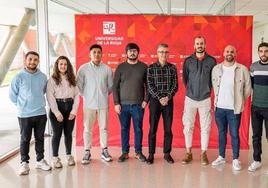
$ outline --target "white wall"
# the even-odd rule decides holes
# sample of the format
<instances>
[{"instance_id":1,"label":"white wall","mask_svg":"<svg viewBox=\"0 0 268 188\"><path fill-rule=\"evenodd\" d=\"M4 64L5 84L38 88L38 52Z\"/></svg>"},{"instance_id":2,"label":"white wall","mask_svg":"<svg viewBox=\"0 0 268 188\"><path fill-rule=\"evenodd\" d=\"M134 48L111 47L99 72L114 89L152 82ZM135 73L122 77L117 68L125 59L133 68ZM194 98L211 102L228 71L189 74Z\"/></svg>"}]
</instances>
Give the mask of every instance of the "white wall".
<instances>
[{"instance_id":1,"label":"white wall","mask_svg":"<svg viewBox=\"0 0 268 188\"><path fill-rule=\"evenodd\" d=\"M268 24L266 24L264 25L254 27L253 32L253 44L252 48L253 46L252 53L252 60L255 61L259 59L257 51L258 46L262 41L263 38L263 42L268 42Z\"/></svg>"}]
</instances>

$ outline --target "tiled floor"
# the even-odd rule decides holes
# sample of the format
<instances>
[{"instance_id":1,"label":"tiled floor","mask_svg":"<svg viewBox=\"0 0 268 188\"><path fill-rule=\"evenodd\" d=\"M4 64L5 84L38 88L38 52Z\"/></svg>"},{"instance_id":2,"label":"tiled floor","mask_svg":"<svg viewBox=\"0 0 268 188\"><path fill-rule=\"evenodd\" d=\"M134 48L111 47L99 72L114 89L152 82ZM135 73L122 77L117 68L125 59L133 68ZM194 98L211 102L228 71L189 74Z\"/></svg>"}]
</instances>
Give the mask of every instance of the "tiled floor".
<instances>
[{"instance_id":1,"label":"tiled floor","mask_svg":"<svg viewBox=\"0 0 268 188\"><path fill-rule=\"evenodd\" d=\"M17 172L20 159L18 155L5 162L0 165L0 181L1 187L7 188L12 187L36 187L40 188L47 187L51 188L71 187L69 188L82 187L126 188L130 187L137 188L144 187L163 188L161 187L202 188L244 188L248 187L257 188L268 188L268 174L265 173L268 169L268 150L264 149L263 158L263 167L258 171L254 173L248 173L247 168L248 164L251 159L251 151L241 151L241 158L243 169L239 172L233 172L231 165L231 150L227 150L227 164L219 168L212 168L211 165L204 167L199 164L199 154L200 150L196 149L193 151L194 155L194 163L187 165L182 165L180 161L184 153L184 149L173 149L172 154L175 160L174 164L170 165L163 160L162 149L158 149L156 156L155 163L151 165L137 161L134 157L134 151L130 153L131 158L127 161L123 163L118 163L117 159L120 154L120 148L110 148L110 152L114 158L114 161L109 163L103 162L100 158L100 148L92 148L92 160L90 164L85 166L80 163L83 156L83 147L74 147L74 155L78 165L72 167L66 166L63 143L62 141L61 146L60 153L64 165L62 169L53 170L49 172L44 172L34 168L35 155L33 145L30 153L31 157L30 166L31 170L29 176L18 176ZM50 163L51 153L50 138L46 138L46 150L45 155ZM208 154L210 161L217 157L217 150L209 150ZM268 144L264 143L263 148L267 148ZM147 154L147 148L144 148L144 153Z\"/></svg>"}]
</instances>

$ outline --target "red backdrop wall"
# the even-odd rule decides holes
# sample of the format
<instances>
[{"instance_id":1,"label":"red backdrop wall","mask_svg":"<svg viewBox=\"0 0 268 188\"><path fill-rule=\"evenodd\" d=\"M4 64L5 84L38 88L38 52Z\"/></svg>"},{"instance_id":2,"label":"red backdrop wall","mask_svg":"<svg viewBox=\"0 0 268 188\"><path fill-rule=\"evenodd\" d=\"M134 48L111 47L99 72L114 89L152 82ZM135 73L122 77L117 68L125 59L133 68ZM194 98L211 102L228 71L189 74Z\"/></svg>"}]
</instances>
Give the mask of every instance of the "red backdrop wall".
<instances>
[{"instance_id":1,"label":"red backdrop wall","mask_svg":"<svg viewBox=\"0 0 268 188\"><path fill-rule=\"evenodd\" d=\"M184 104L185 88L182 81L182 67L184 58L193 53L193 37L199 35L206 37L207 48L207 52L215 57L218 63L223 60L222 54L225 46L232 43L237 49L237 61L249 67L251 63L252 55L252 16L170 16L148 15L75 15L76 41L76 66L77 70L83 64L89 62L89 46L95 43L102 45L103 49L103 62L108 64L114 71L119 63L125 60L125 47L128 42L135 42L141 47L140 59L148 64L153 63L156 59L156 48L159 43L168 43L170 52L169 61L176 64L178 70L179 86L179 90L176 95L175 100L173 126L173 147L185 147L182 123L182 115ZM109 146L121 146L120 133L120 126L118 118L114 110L112 96L110 96L109 125L108 129L109 133ZM250 104L248 99L245 109L243 113L240 131L241 145L241 149L248 149L250 110ZM79 146L83 145L83 124L82 99L77 117L76 138L76 144ZM209 145L210 148L218 148L218 135L213 112L213 119ZM147 146L148 140L149 118L148 109L145 110L143 128L144 132L143 145ZM193 147L200 147L200 129L199 122L197 117L194 133ZM162 147L163 139L163 127L161 118L157 138L157 146ZM93 145L99 145L99 135L98 126L95 126L93 132ZM131 130L131 145L133 145L133 127ZM230 149L230 137L228 136L228 146Z\"/></svg>"}]
</instances>

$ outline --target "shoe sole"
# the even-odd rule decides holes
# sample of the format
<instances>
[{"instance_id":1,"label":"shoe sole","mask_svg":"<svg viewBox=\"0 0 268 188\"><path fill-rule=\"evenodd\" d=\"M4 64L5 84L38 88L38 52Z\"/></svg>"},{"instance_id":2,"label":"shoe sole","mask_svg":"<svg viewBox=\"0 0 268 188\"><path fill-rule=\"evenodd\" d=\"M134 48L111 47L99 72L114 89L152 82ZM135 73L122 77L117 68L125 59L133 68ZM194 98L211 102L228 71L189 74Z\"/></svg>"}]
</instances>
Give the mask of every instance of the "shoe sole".
<instances>
[{"instance_id":1,"label":"shoe sole","mask_svg":"<svg viewBox=\"0 0 268 188\"><path fill-rule=\"evenodd\" d=\"M253 170L254 169L248 169L249 172L254 172L262 167L259 167Z\"/></svg>"},{"instance_id":2,"label":"shoe sole","mask_svg":"<svg viewBox=\"0 0 268 188\"><path fill-rule=\"evenodd\" d=\"M182 161L181 163L184 165L191 164L192 163L192 159L191 161L187 162Z\"/></svg>"},{"instance_id":3,"label":"shoe sole","mask_svg":"<svg viewBox=\"0 0 268 188\"><path fill-rule=\"evenodd\" d=\"M19 173L20 176L29 175L29 171L31 170L26 170L28 171L25 171L21 173Z\"/></svg>"},{"instance_id":4,"label":"shoe sole","mask_svg":"<svg viewBox=\"0 0 268 188\"><path fill-rule=\"evenodd\" d=\"M83 161L82 159L81 164L86 165L90 163L91 159L89 160L85 160Z\"/></svg>"},{"instance_id":5,"label":"shoe sole","mask_svg":"<svg viewBox=\"0 0 268 188\"><path fill-rule=\"evenodd\" d=\"M68 166L75 166L75 163L74 163L69 164L68 162Z\"/></svg>"},{"instance_id":6,"label":"shoe sole","mask_svg":"<svg viewBox=\"0 0 268 188\"><path fill-rule=\"evenodd\" d=\"M113 160L110 158L108 159L102 156L101 155L101 159L107 162L111 162Z\"/></svg>"},{"instance_id":7,"label":"shoe sole","mask_svg":"<svg viewBox=\"0 0 268 188\"><path fill-rule=\"evenodd\" d=\"M60 166L56 167L58 166L53 166L54 169L59 169L63 167L62 165Z\"/></svg>"},{"instance_id":8,"label":"shoe sole","mask_svg":"<svg viewBox=\"0 0 268 188\"><path fill-rule=\"evenodd\" d=\"M142 162L146 162L148 160L145 159L143 160L137 157L134 158Z\"/></svg>"},{"instance_id":9,"label":"shoe sole","mask_svg":"<svg viewBox=\"0 0 268 188\"><path fill-rule=\"evenodd\" d=\"M44 169L38 166L36 166L36 169L39 169L45 171L50 171L51 170L51 166L49 169Z\"/></svg>"},{"instance_id":10,"label":"shoe sole","mask_svg":"<svg viewBox=\"0 0 268 188\"><path fill-rule=\"evenodd\" d=\"M212 163L211 165L215 167L218 166L225 164L227 162L220 162L222 163L214 164Z\"/></svg>"},{"instance_id":11,"label":"shoe sole","mask_svg":"<svg viewBox=\"0 0 268 188\"><path fill-rule=\"evenodd\" d=\"M123 160L118 160L118 162L121 162L119 163L124 162L130 158L126 158Z\"/></svg>"}]
</instances>

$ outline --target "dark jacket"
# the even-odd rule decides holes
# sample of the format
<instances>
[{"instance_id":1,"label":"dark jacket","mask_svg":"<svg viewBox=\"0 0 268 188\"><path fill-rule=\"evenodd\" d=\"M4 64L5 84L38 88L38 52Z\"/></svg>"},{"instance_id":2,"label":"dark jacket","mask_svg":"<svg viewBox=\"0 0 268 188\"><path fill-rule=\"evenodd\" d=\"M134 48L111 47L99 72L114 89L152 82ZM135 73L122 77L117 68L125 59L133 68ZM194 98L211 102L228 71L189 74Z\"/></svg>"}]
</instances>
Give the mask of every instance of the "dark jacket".
<instances>
[{"instance_id":1,"label":"dark jacket","mask_svg":"<svg viewBox=\"0 0 268 188\"><path fill-rule=\"evenodd\" d=\"M194 100L199 101L206 99L210 97L212 85L211 79L211 75L213 67L216 65L216 59L206 53L205 52L205 56L203 60L199 61L194 53L190 56L185 59L183 67L183 81L185 85L186 89L186 96Z\"/></svg>"}]
</instances>

